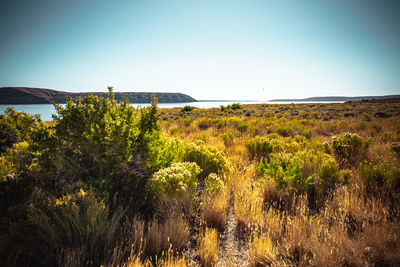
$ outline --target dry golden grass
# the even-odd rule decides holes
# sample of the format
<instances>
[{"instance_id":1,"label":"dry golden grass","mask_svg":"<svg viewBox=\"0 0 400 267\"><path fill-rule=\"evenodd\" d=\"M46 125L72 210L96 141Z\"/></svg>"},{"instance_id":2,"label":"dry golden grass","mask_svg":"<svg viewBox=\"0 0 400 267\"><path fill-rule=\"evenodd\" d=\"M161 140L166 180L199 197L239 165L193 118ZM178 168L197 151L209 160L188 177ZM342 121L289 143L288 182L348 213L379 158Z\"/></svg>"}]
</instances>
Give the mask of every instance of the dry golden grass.
<instances>
[{"instance_id":1,"label":"dry golden grass","mask_svg":"<svg viewBox=\"0 0 400 267\"><path fill-rule=\"evenodd\" d=\"M185 257L183 256L176 256L170 248L164 255L162 255L161 259L157 262L157 266L164 267L184 267L188 266L186 264Z\"/></svg>"},{"instance_id":2,"label":"dry golden grass","mask_svg":"<svg viewBox=\"0 0 400 267\"><path fill-rule=\"evenodd\" d=\"M147 227L147 231L143 240L143 251L146 256L159 255L163 252L168 250L171 245L173 250L180 250L184 248L187 244L189 236L189 229L187 224L184 220L177 218L169 218L163 223L156 221L151 221Z\"/></svg>"},{"instance_id":3,"label":"dry golden grass","mask_svg":"<svg viewBox=\"0 0 400 267\"><path fill-rule=\"evenodd\" d=\"M200 235L198 239L198 247L199 253L201 260L202 266L208 267L209 266L215 266L218 260L219 251L218 234L216 229L210 228L206 228L203 233L200 233Z\"/></svg>"},{"instance_id":4,"label":"dry golden grass","mask_svg":"<svg viewBox=\"0 0 400 267\"><path fill-rule=\"evenodd\" d=\"M250 264L253 266L266 266L277 265L278 261L277 257L278 255L278 250L276 246L273 242L268 235L254 231L253 230L249 244Z\"/></svg>"},{"instance_id":5,"label":"dry golden grass","mask_svg":"<svg viewBox=\"0 0 400 267\"><path fill-rule=\"evenodd\" d=\"M205 203L202 210L202 217L204 221L208 227L213 227L221 230L226 228L230 201L230 190L226 185L222 190L215 195L211 196Z\"/></svg>"}]
</instances>

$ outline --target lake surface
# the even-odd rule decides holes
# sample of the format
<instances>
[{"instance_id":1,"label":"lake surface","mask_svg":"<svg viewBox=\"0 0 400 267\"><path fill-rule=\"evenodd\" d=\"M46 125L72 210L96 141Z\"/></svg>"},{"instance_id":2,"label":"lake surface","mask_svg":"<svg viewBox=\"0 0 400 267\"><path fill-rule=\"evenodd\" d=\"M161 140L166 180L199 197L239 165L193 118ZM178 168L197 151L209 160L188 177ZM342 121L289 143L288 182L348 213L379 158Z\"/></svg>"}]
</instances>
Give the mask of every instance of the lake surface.
<instances>
[{"instance_id":1,"label":"lake surface","mask_svg":"<svg viewBox=\"0 0 400 267\"><path fill-rule=\"evenodd\" d=\"M235 103L244 104L288 104L295 103L299 104L312 103L343 103L343 101L332 101L326 102L322 101L306 102L284 102L286 101L278 102L260 101L238 100L227 101L217 100L201 100L198 102L174 103L159 103L157 107L164 108L168 108L183 107L187 105L193 106L199 108L217 108ZM16 111L23 112L21 111L31 114L39 114L43 121L52 121L52 114L56 113L53 104L25 104L23 105L0 105L0 113L3 114L7 107L12 106ZM151 104L132 104L132 106L137 107L147 107ZM60 105L65 106L65 103Z\"/></svg>"}]
</instances>

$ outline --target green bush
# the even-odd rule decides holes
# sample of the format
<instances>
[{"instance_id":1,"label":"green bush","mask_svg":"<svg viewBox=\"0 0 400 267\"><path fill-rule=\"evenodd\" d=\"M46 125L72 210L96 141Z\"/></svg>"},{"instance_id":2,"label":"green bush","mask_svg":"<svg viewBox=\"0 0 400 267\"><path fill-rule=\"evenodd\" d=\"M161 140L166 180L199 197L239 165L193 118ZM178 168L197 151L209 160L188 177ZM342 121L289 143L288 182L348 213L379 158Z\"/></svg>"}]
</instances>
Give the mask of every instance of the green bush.
<instances>
[{"instance_id":1,"label":"green bush","mask_svg":"<svg viewBox=\"0 0 400 267\"><path fill-rule=\"evenodd\" d=\"M283 137L286 137L293 136L293 133L294 131L292 127L286 125L282 125L278 127L277 126L276 132Z\"/></svg>"},{"instance_id":2,"label":"green bush","mask_svg":"<svg viewBox=\"0 0 400 267\"><path fill-rule=\"evenodd\" d=\"M160 170L153 174L147 185L147 190L153 198L158 198L164 195L171 197L182 197L188 194L193 194L198 184L197 177L201 170L197 164L193 162L186 162L182 163L177 163L173 164L169 167Z\"/></svg>"},{"instance_id":3,"label":"green bush","mask_svg":"<svg viewBox=\"0 0 400 267\"><path fill-rule=\"evenodd\" d=\"M243 108L240 104L236 103L232 103L234 104L228 105L226 107L222 105L220 108L221 111L224 111L228 109L235 110L241 109Z\"/></svg>"},{"instance_id":4,"label":"green bush","mask_svg":"<svg viewBox=\"0 0 400 267\"><path fill-rule=\"evenodd\" d=\"M261 177L267 176L266 177L275 181L280 189L284 189L288 187L295 190L299 190L303 191L308 189L312 184L314 176L302 177L301 167L298 161L293 160L293 155L289 154L277 155L279 154L271 154L270 161L269 163L261 160L257 168L257 174Z\"/></svg>"},{"instance_id":5,"label":"green bush","mask_svg":"<svg viewBox=\"0 0 400 267\"><path fill-rule=\"evenodd\" d=\"M270 163L261 160L257 168L257 172L260 177L266 177L275 181L280 188L284 189L288 187L296 191L305 192L311 188L311 186L315 186L324 191L332 189L341 184L347 183L350 175L348 171L341 171L338 166L333 157L324 153L315 151L302 151L295 154L285 154L281 155L275 154L271 154Z\"/></svg>"},{"instance_id":6,"label":"green bush","mask_svg":"<svg viewBox=\"0 0 400 267\"><path fill-rule=\"evenodd\" d=\"M90 95L82 99L78 99L75 104L70 98L65 107L56 104L57 115L55 117L55 142L49 144L44 150L48 150L50 154L46 161L39 164L46 165L47 170L52 165L53 172L61 176L57 180L61 187L79 180L97 188L109 192L111 196L116 195L127 200L146 184L147 171L145 161L152 146L158 144L160 130L158 122L157 100L153 97L151 107L137 110L130 106L125 98L125 102L117 103L113 98L112 90L110 87L110 98L100 98Z\"/></svg>"},{"instance_id":7,"label":"green bush","mask_svg":"<svg viewBox=\"0 0 400 267\"><path fill-rule=\"evenodd\" d=\"M0 115L0 154L5 152L7 148L11 148L15 143L26 140L29 136L32 130L35 129L39 122L39 117L36 115L30 115L26 113L22 112L16 112L12 107L8 107L6 110L4 115Z\"/></svg>"},{"instance_id":8,"label":"green bush","mask_svg":"<svg viewBox=\"0 0 400 267\"><path fill-rule=\"evenodd\" d=\"M235 137L233 133L232 132L228 130L229 131L227 131L221 135L221 137L226 147L228 147L232 145L234 141Z\"/></svg>"},{"instance_id":9,"label":"green bush","mask_svg":"<svg viewBox=\"0 0 400 267\"><path fill-rule=\"evenodd\" d=\"M11 148L13 144L17 142L19 139L19 135L17 131L12 125L12 124L8 122L3 119L0 119L0 154L4 153L5 152L7 148Z\"/></svg>"},{"instance_id":10,"label":"green bush","mask_svg":"<svg viewBox=\"0 0 400 267\"><path fill-rule=\"evenodd\" d=\"M196 107L191 106L187 105L185 106L181 109L181 112L189 112L195 109Z\"/></svg>"},{"instance_id":11,"label":"green bush","mask_svg":"<svg viewBox=\"0 0 400 267\"><path fill-rule=\"evenodd\" d=\"M295 138L291 137L287 137L285 138L280 138L270 139L271 144L273 147L274 152L295 153L301 150L304 146L304 142ZM269 137L271 136L273 135L269 135Z\"/></svg>"},{"instance_id":12,"label":"green bush","mask_svg":"<svg viewBox=\"0 0 400 267\"><path fill-rule=\"evenodd\" d=\"M256 136L257 137L251 138L246 142L246 146L250 157L252 159L259 159L263 158L269 160L269 156L272 152L273 151L273 147L271 143L269 138Z\"/></svg>"},{"instance_id":13,"label":"green bush","mask_svg":"<svg viewBox=\"0 0 400 267\"><path fill-rule=\"evenodd\" d=\"M237 125L236 127L238 131L242 134L247 131L247 130L249 126L247 123L243 122L242 122L238 124Z\"/></svg>"},{"instance_id":14,"label":"green bush","mask_svg":"<svg viewBox=\"0 0 400 267\"><path fill-rule=\"evenodd\" d=\"M363 179L367 186L372 186L374 185L381 186L383 185L390 180L391 175L390 170L387 169L382 166L378 165L373 165L370 163L361 163L358 170L360 175Z\"/></svg>"},{"instance_id":15,"label":"green bush","mask_svg":"<svg viewBox=\"0 0 400 267\"><path fill-rule=\"evenodd\" d=\"M369 146L369 141L356 134L350 133L345 133L340 135L332 137L332 145L334 154L338 161L341 167L357 167L360 162L365 156L366 153Z\"/></svg>"},{"instance_id":16,"label":"green bush","mask_svg":"<svg viewBox=\"0 0 400 267\"><path fill-rule=\"evenodd\" d=\"M7 161L7 159L3 156L1 156L0 159L0 180L4 179L2 178L9 174L13 167L11 162Z\"/></svg>"},{"instance_id":17,"label":"green bush","mask_svg":"<svg viewBox=\"0 0 400 267\"><path fill-rule=\"evenodd\" d=\"M201 177L207 177L211 173L215 173L220 175L224 175L230 169L230 165L223 152L218 151L218 149L212 146L206 146L202 141L197 141L194 143L188 143L190 144L182 143L182 152L178 157L178 161L189 162L195 162L202 170Z\"/></svg>"}]
</instances>

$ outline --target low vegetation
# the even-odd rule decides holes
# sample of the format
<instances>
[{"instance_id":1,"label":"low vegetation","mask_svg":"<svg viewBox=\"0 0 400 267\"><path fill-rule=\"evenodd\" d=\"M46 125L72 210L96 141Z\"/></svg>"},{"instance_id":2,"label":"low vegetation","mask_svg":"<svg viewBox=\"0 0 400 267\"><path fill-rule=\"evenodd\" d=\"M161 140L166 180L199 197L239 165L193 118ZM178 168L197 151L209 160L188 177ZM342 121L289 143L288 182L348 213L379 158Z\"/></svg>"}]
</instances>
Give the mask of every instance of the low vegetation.
<instances>
[{"instance_id":1,"label":"low vegetation","mask_svg":"<svg viewBox=\"0 0 400 267\"><path fill-rule=\"evenodd\" d=\"M0 266L275 266L394 266L400 264L400 144L400 102L355 102L339 104L234 105L206 110L188 106L181 109L158 109L155 97L150 108L135 109L126 101L116 102L111 87L108 99L88 96L75 102L69 100L65 107L56 105L57 114L52 122L42 122L39 117L17 112L10 108L0 117Z\"/></svg>"}]
</instances>

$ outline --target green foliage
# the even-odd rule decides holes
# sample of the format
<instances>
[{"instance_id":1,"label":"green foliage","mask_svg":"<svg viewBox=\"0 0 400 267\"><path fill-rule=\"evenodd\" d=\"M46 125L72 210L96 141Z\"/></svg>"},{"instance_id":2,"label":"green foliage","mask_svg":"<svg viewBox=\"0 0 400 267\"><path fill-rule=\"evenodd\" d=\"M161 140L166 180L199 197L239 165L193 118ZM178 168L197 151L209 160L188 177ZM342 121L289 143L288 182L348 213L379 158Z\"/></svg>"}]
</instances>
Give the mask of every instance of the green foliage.
<instances>
[{"instance_id":1,"label":"green foliage","mask_svg":"<svg viewBox=\"0 0 400 267\"><path fill-rule=\"evenodd\" d=\"M313 177L305 177L305 179L302 178L301 167L298 161L293 160L292 155L288 154L279 155L277 154L272 154L271 157L270 162L266 163L265 161L261 160L257 170L258 175L262 177L264 176L277 182L279 188L284 189L288 187L295 189L307 189L312 183Z\"/></svg>"},{"instance_id":2,"label":"green foliage","mask_svg":"<svg viewBox=\"0 0 400 267\"><path fill-rule=\"evenodd\" d=\"M148 151L150 144L154 139L158 139L159 135L160 127L158 122L159 114L157 107L157 99L155 95L152 95L151 105L149 108L141 109L140 112L141 114L139 122L139 134L135 141L137 142L138 148L142 151Z\"/></svg>"},{"instance_id":3,"label":"green foliage","mask_svg":"<svg viewBox=\"0 0 400 267\"><path fill-rule=\"evenodd\" d=\"M198 140L204 142L208 141L210 136L209 135L208 133L204 132L203 132L199 134L193 139Z\"/></svg>"},{"instance_id":4,"label":"green foliage","mask_svg":"<svg viewBox=\"0 0 400 267\"><path fill-rule=\"evenodd\" d=\"M361 163L358 170L360 175L363 179L367 186L372 186L374 185L381 186L383 185L390 180L391 174L390 170L379 165L373 165L370 163Z\"/></svg>"},{"instance_id":5,"label":"green foliage","mask_svg":"<svg viewBox=\"0 0 400 267\"><path fill-rule=\"evenodd\" d=\"M278 152L295 153L301 150L305 146L304 141L297 138L289 137L283 138L279 138L271 139L272 134L268 136L270 139L271 144L273 147L274 152Z\"/></svg>"},{"instance_id":6,"label":"green foliage","mask_svg":"<svg viewBox=\"0 0 400 267\"><path fill-rule=\"evenodd\" d=\"M11 148L13 144L17 142L19 140L17 131L13 126L12 124L8 122L3 119L0 119L0 154L4 153L5 152L7 148Z\"/></svg>"},{"instance_id":7,"label":"green foliage","mask_svg":"<svg viewBox=\"0 0 400 267\"><path fill-rule=\"evenodd\" d=\"M183 144L182 151L178 158L178 161L191 162L195 162L202 170L202 177L206 177L211 173L215 173L220 175L224 175L228 171L230 170L230 165L223 152L218 151L218 149L212 146L206 146L202 141L196 141L195 143Z\"/></svg>"},{"instance_id":8,"label":"green foliage","mask_svg":"<svg viewBox=\"0 0 400 267\"><path fill-rule=\"evenodd\" d=\"M222 111L224 111L228 109L235 110L241 109L243 108L240 104L236 103L232 103L234 104L228 105L226 107L222 105L220 109Z\"/></svg>"},{"instance_id":9,"label":"green foliage","mask_svg":"<svg viewBox=\"0 0 400 267\"><path fill-rule=\"evenodd\" d=\"M234 141L235 137L233 133L230 131L228 130L222 134L221 137L226 147L228 147L232 145Z\"/></svg>"},{"instance_id":10,"label":"green foliage","mask_svg":"<svg viewBox=\"0 0 400 267\"><path fill-rule=\"evenodd\" d=\"M181 112L189 112L195 109L196 107L191 106L187 105L185 106L181 109Z\"/></svg>"},{"instance_id":11,"label":"green foliage","mask_svg":"<svg viewBox=\"0 0 400 267\"><path fill-rule=\"evenodd\" d=\"M147 161L147 165L149 169L152 173L164 168L171 166L172 163L176 163L178 158L180 154L183 149L183 142L177 139L173 138L169 138L161 137L158 141L153 143L149 150Z\"/></svg>"},{"instance_id":12,"label":"green foliage","mask_svg":"<svg viewBox=\"0 0 400 267\"><path fill-rule=\"evenodd\" d=\"M3 177L4 177L9 174L13 167L11 162L7 161L7 159L3 156L1 156L0 159L0 178L2 181Z\"/></svg>"},{"instance_id":13,"label":"green foliage","mask_svg":"<svg viewBox=\"0 0 400 267\"><path fill-rule=\"evenodd\" d=\"M340 135L332 137L332 145L334 152L334 154L338 161L341 167L349 167L354 166L354 167L358 166L359 162L363 159L367 150L369 146L369 141L356 134L350 133L345 133Z\"/></svg>"},{"instance_id":14,"label":"green foliage","mask_svg":"<svg viewBox=\"0 0 400 267\"><path fill-rule=\"evenodd\" d=\"M282 125L278 127L277 126L276 132L280 135L284 137L293 136L294 129L291 127L287 125Z\"/></svg>"},{"instance_id":15,"label":"green foliage","mask_svg":"<svg viewBox=\"0 0 400 267\"><path fill-rule=\"evenodd\" d=\"M147 185L147 190L153 198L157 198L164 195L171 197L182 197L188 194L193 194L198 182L197 181L197 177L201 170L197 164L193 162L185 162L183 163L177 163L173 164L169 167L160 170L153 174Z\"/></svg>"},{"instance_id":16,"label":"green foliage","mask_svg":"<svg viewBox=\"0 0 400 267\"><path fill-rule=\"evenodd\" d=\"M210 173L207 177L205 181L205 189L208 194L215 194L219 192L224 186L224 181L214 173Z\"/></svg>"},{"instance_id":17,"label":"green foliage","mask_svg":"<svg viewBox=\"0 0 400 267\"><path fill-rule=\"evenodd\" d=\"M266 177L275 181L280 188L284 189L288 187L297 191L304 192L310 189L312 185L316 186L325 191L333 188L341 184L347 183L349 178L349 172L340 170L338 165L335 161L333 157L324 153L315 151L302 151L295 154L271 154L270 163L261 160L257 168L257 172L260 177Z\"/></svg>"},{"instance_id":18,"label":"green foliage","mask_svg":"<svg viewBox=\"0 0 400 267\"><path fill-rule=\"evenodd\" d=\"M237 125L236 127L238 131L242 134L247 131L247 130L249 126L247 123L242 122L238 124Z\"/></svg>"},{"instance_id":19,"label":"green foliage","mask_svg":"<svg viewBox=\"0 0 400 267\"><path fill-rule=\"evenodd\" d=\"M253 159L259 159L263 158L269 160L269 156L272 151L273 151L273 147L269 139L270 138L256 136L256 137L248 139L246 143L246 146L249 153L250 158Z\"/></svg>"},{"instance_id":20,"label":"green foliage","mask_svg":"<svg viewBox=\"0 0 400 267\"><path fill-rule=\"evenodd\" d=\"M152 145L159 141L159 132L157 102L153 95L151 107L137 111L126 102L117 103L112 97L99 99L90 95L82 99L78 99L74 104L70 98L65 107L55 105L58 114L55 118L55 133L58 141L48 149L55 155L49 158L58 157L57 162L53 162L57 172L61 173L66 183L79 179L95 187L109 191L113 195L123 190L128 194L133 194L137 187L146 183L145 177L146 165L140 161L144 161Z\"/></svg>"},{"instance_id":21,"label":"green foliage","mask_svg":"<svg viewBox=\"0 0 400 267\"><path fill-rule=\"evenodd\" d=\"M39 116L33 116L23 112L16 112L12 107L8 107L6 110L4 115L0 115L0 154L4 153L8 147L10 148L17 142L26 140L29 136L30 132L36 127L39 121Z\"/></svg>"},{"instance_id":22,"label":"green foliage","mask_svg":"<svg viewBox=\"0 0 400 267\"><path fill-rule=\"evenodd\" d=\"M150 150L148 162L150 170L156 171L163 168L169 167L172 163L183 162L195 162L202 170L201 175L204 179L206 177L211 173L216 173L220 175L224 175L229 171L231 167L224 154L214 147L205 145L203 141L197 140L193 143L188 143L175 139L167 139L161 138L159 142L153 146Z\"/></svg>"}]
</instances>

